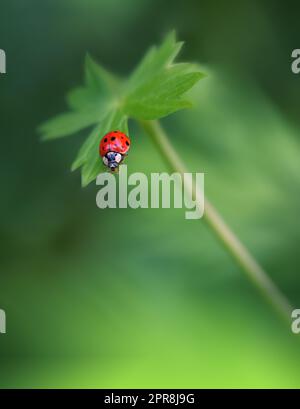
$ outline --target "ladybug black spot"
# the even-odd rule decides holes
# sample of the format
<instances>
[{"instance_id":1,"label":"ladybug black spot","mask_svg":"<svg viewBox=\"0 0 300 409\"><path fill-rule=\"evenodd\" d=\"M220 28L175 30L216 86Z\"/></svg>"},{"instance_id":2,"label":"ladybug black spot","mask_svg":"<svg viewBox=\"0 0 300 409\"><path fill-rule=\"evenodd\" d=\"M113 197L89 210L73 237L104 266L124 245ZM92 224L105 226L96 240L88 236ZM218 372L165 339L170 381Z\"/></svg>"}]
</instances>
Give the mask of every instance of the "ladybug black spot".
<instances>
[{"instance_id":1,"label":"ladybug black spot","mask_svg":"<svg viewBox=\"0 0 300 409\"><path fill-rule=\"evenodd\" d=\"M104 140L105 144L107 142L107 138L105 138Z\"/></svg>"},{"instance_id":2,"label":"ladybug black spot","mask_svg":"<svg viewBox=\"0 0 300 409\"><path fill-rule=\"evenodd\" d=\"M126 141L126 145L129 146L130 145L128 141Z\"/></svg>"},{"instance_id":3,"label":"ladybug black spot","mask_svg":"<svg viewBox=\"0 0 300 409\"><path fill-rule=\"evenodd\" d=\"M118 133L120 131L114 131L114 133Z\"/></svg>"},{"instance_id":4,"label":"ladybug black spot","mask_svg":"<svg viewBox=\"0 0 300 409\"><path fill-rule=\"evenodd\" d=\"M111 141L114 141L115 139L115 137L111 137Z\"/></svg>"}]
</instances>

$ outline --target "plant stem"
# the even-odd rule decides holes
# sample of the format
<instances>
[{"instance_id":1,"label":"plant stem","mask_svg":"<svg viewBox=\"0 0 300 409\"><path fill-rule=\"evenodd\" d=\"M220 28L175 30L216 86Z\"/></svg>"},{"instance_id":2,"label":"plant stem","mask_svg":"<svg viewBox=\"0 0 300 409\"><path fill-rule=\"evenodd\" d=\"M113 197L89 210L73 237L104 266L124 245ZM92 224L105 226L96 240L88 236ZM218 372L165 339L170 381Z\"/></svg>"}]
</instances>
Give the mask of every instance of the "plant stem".
<instances>
[{"instance_id":1,"label":"plant stem","mask_svg":"<svg viewBox=\"0 0 300 409\"><path fill-rule=\"evenodd\" d=\"M288 300L264 270L232 231L211 203L205 198L205 206L204 219L227 250L242 269L250 280L261 293L264 297L276 310L284 319L290 321L292 308ZM153 141L163 157L172 170L181 174L188 173L185 165L175 150L165 132L158 121L140 121L141 125ZM194 188L192 180L184 187L195 200L200 203L201 199L198 192Z\"/></svg>"}]
</instances>

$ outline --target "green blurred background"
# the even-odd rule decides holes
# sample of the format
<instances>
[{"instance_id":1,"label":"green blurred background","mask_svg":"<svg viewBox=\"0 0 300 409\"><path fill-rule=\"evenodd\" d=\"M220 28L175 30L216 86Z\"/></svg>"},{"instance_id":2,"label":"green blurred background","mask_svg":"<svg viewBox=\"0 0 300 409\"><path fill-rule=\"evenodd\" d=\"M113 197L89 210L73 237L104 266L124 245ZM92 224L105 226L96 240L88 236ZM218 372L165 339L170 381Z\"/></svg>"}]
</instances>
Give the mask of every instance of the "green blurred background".
<instances>
[{"instance_id":1,"label":"green blurred background","mask_svg":"<svg viewBox=\"0 0 300 409\"><path fill-rule=\"evenodd\" d=\"M0 77L1 187L1 244L0 307L7 312L7 335L0 335L0 387L191 387L300 387L300 341L279 319L247 280L202 221L185 221L183 210L99 210L95 205L96 185L81 190L79 173L70 173L69 167L87 131L62 141L40 144L36 130L40 123L65 109L64 93L82 81L84 55L88 51L107 68L123 75L128 74L151 44L159 42L169 30L175 28L179 39L187 41L180 59L199 62L209 75L193 92L197 107L165 119L163 124L191 170L206 173L206 194L296 307L300 307L299 247L300 235L299 207L300 145L299 129L300 76L291 73L291 50L300 47L299 3L274 1L234 1L82 0L11 0L0 4L0 47L7 52L7 74ZM129 171L164 171L166 167L152 144L140 129L129 124L133 145L127 162Z\"/></svg>"}]
</instances>

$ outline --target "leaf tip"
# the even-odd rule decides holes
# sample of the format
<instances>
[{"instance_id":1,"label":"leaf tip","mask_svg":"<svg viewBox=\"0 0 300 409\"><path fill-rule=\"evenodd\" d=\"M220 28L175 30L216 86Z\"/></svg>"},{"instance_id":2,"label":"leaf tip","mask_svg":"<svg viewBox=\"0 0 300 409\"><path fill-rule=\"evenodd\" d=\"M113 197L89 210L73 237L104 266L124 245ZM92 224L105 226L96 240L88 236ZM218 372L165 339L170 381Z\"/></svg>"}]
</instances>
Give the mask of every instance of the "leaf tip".
<instances>
[{"instance_id":1,"label":"leaf tip","mask_svg":"<svg viewBox=\"0 0 300 409\"><path fill-rule=\"evenodd\" d=\"M48 141L50 139L46 128L45 125L45 123L39 124L36 130L39 135L39 140L42 142Z\"/></svg>"}]
</instances>

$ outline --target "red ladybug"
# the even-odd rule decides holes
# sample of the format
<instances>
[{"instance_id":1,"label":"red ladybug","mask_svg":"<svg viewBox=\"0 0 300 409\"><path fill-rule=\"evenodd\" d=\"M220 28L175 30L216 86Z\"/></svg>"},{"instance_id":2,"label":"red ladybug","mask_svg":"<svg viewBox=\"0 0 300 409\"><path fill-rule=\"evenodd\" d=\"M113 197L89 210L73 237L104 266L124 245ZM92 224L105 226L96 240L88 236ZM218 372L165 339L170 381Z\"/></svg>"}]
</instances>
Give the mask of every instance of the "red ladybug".
<instances>
[{"instance_id":1,"label":"red ladybug","mask_svg":"<svg viewBox=\"0 0 300 409\"><path fill-rule=\"evenodd\" d=\"M116 130L108 133L104 135L100 142L99 149L99 153L102 158L104 164L112 171L116 171L121 162L123 161L129 150L130 146L130 140L128 136L120 131Z\"/></svg>"}]
</instances>

